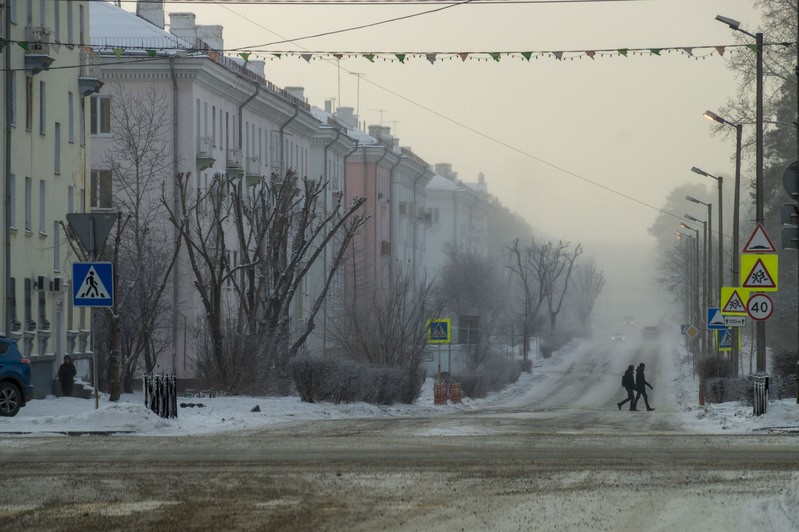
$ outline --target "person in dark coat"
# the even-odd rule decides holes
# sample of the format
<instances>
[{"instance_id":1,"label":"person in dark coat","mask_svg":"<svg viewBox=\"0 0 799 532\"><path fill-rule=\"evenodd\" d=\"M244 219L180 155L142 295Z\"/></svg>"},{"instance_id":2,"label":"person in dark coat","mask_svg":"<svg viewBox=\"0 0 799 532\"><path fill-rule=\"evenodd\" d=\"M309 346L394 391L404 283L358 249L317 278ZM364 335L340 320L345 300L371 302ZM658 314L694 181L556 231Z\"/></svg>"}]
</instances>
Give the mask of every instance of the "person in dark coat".
<instances>
[{"instance_id":1,"label":"person in dark coat","mask_svg":"<svg viewBox=\"0 0 799 532\"><path fill-rule=\"evenodd\" d=\"M645 376L645 364L641 362L636 370L635 381L636 394L634 406L637 406L638 401L642 395L643 396L647 410L648 411L652 411L655 409L649 406L646 390L646 385L653 389L650 383L647 382Z\"/></svg>"},{"instance_id":2,"label":"person in dark coat","mask_svg":"<svg viewBox=\"0 0 799 532\"><path fill-rule=\"evenodd\" d=\"M635 392L634 365L629 365L622 378L622 385L626 390L628 395L627 399L617 403L618 410L621 410L621 408L625 403L630 402L630 410L632 411L636 410L635 405L634 390Z\"/></svg>"},{"instance_id":3,"label":"person in dark coat","mask_svg":"<svg viewBox=\"0 0 799 532\"><path fill-rule=\"evenodd\" d=\"M76 369L69 355L66 355L63 362L58 371L58 378L60 382L63 396L67 397L71 397L74 382L74 378L76 374Z\"/></svg>"}]
</instances>

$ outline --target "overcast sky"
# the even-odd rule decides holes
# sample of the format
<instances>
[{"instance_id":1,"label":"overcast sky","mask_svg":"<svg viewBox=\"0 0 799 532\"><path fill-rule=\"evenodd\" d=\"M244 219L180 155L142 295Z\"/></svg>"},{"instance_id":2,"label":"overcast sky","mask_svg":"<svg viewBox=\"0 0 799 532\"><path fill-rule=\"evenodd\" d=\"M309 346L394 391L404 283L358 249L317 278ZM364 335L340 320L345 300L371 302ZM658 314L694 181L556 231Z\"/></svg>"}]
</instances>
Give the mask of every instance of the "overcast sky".
<instances>
[{"instance_id":1,"label":"overcast sky","mask_svg":"<svg viewBox=\"0 0 799 532\"><path fill-rule=\"evenodd\" d=\"M540 235L581 243L608 275L608 294L651 284L653 239L646 232L674 186L705 179L711 194L716 182L690 172L695 165L714 175L733 176L734 139L711 135L713 127L701 114L707 109L716 111L735 94L737 81L728 68L730 54L752 52L727 47L722 57L714 47L737 44L735 32L714 19L718 13L741 21L742 27L754 32L760 20L750 0L658 0L534 2L515 4L466 4L363 29L269 46L263 45L377 22L432 10L443 5L286 5L255 3L206 5L167 3L167 11L194 11L199 24L223 24L226 49L257 46L253 57L267 58L266 78L280 86L303 86L310 103L323 108L327 98L357 109L363 122L390 126L400 141L429 163L448 162L464 181L476 181L479 172L485 173L489 191L526 218ZM286 52L438 52L433 65L423 56L388 62L379 54L373 63L362 57L329 60L282 56L278 60L265 51ZM445 52L498 52L534 51L530 60L501 56L499 63L484 54L474 54L464 61ZM662 49L660 55L634 53L632 49ZM599 50L631 49L626 57ZM563 51L562 59L534 53ZM693 49L691 57L679 48ZM585 51L597 51L592 60ZM685 212L698 212L687 204Z\"/></svg>"}]
</instances>

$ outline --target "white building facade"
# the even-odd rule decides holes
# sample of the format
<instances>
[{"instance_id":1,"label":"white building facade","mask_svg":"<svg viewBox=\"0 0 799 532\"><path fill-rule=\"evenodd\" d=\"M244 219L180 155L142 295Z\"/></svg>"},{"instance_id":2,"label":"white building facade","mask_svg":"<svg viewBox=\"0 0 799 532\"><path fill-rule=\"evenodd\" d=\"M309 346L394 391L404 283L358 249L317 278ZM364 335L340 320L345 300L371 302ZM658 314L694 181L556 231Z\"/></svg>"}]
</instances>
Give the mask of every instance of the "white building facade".
<instances>
[{"instance_id":1,"label":"white building facade","mask_svg":"<svg viewBox=\"0 0 799 532\"><path fill-rule=\"evenodd\" d=\"M1 308L3 333L19 340L19 350L31 358L36 398L52 392L53 378L65 354L71 354L75 360L79 377L89 377L92 346L90 335L90 312L86 309L73 307L69 289L72 263L75 259L66 240L64 228L67 214L85 212L88 183L88 161L90 148L87 142L88 97L100 84L89 75L84 47L89 38L88 1L51 2L11 0L0 9L0 33L5 41L1 49L3 98L0 166L3 170L4 203L3 210L3 259L0 264L3 280L0 286L4 303Z\"/></svg>"}]
</instances>

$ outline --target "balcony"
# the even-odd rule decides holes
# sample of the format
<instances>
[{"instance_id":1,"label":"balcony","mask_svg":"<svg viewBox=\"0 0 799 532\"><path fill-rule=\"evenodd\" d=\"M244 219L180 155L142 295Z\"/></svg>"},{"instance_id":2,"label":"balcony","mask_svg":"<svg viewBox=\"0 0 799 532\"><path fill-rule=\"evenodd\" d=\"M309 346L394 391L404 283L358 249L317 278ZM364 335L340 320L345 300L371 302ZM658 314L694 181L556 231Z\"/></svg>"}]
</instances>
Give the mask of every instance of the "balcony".
<instances>
[{"instance_id":1,"label":"balcony","mask_svg":"<svg viewBox=\"0 0 799 532\"><path fill-rule=\"evenodd\" d=\"M244 170L242 164L242 153L240 149L227 149L226 166L227 176L232 179L241 178L244 173Z\"/></svg>"},{"instance_id":2,"label":"balcony","mask_svg":"<svg viewBox=\"0 0 799 532\"><path fill-rule=\"evenodd\" d=\"M50 29L43 27L27 27L26 29L25 58L25 69L31 71L34 75L44 70L48 70L54 59L50 54Z\"/></svg>"},{"instance_id":3,"label":"balcony","mask_svg":"<svg viewBox=\"0 0 799 532\"><path fill-rule=\"evenodd\" d=\"M246 167L245 182L247 186L254 186L262 183L261 162L259 157L248 157L246 163Z\"/></svg>"},{"instance_id":4,"label":"balcony","mask_svg":"<svg viewBox=\"0 0 799 532\"><path fill-rule=\"evenodd\" d=\"M199 137L198 142L197 156L196 157L197 170L201 171L212 167L215 162L213 155L212 139L209 137Z\"/></svg>"}]
</instances>

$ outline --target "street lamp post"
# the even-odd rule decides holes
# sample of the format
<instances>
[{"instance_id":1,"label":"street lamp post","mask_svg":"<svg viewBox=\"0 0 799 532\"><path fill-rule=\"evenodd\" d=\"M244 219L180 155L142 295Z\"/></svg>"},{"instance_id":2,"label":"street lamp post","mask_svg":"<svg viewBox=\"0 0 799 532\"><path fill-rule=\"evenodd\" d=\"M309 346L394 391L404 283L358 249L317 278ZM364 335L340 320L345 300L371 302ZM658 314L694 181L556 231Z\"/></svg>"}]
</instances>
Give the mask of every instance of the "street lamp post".
<instances>
[{"instance_id":1,"label":"street lamp post","mask_svg":"<svg viewBox=\"0 0 799 532\"><path fill-rule=\"evenodd\" d=\"M710 294L711 284L711 258L710 242L709 238L710 234L708 225L710 218L706 221L700 220L690 215L686 214L684 218L693 222L702 224L703 228L703 250L702 254L704 259L703 278L704 276L703 289L703 299L706 309L711 306ZM709 350L710 342L708 329L704 326L704 335L705 339L703 349L706 348ZM703 319L701 309L700 310L700 318ZM686 199L691 198L688 195Z\"/></svg>"},{"instance_id":2,"label":"street lamp post","mask_svg":"<svg viewBox=\"0 0 799 532\"><path fill-rule=\"evenodd\" d=\"M739 265L740 217L740 188L742 143L742 124L731 122L710 111L705 111L704 116L709 119L735 128L736 134L735 171L732 238L731 247L731 270L730 287L738 287L740 283ZM733 376L738 376L739 356L739 329L734 326L732 333L732 348L731 352L732 372Z\"/></svg>"},{"instance_id":3,"label":"street lamp post","mask_svg":"<svg viewBox=\"0 0 799 532\"><path fill-rule=\"evenodd\" d=\"M693 274L693 280L692 284L693 296L691 301L693 309L691 313L691 319L694 324L701 323L700 290L700 276L699 253L699 229L690 226L684 223L680 223L680 227L694 231L694 237L687 235L688 238L692 238L693 242L692 268ZM703 334L700 339L704 338ZM701 347L704 348L703 344Z\"/></svg>"},{"instance_id":4,"label":"street lamp post","mask_svg":"<svg viewBox=\"0 0 799 532\"><path fill-rule=\"evenodd\" d=\"M723 178L720 176L714 176L696 167L692 167L691 171L700 175L714 179L717 181L718 189L718 222L719 226L718 231L718 283L719 287L723 286L723 208L723 195L722 191L723 183Z\"/></svg>"},{"instance_id":5,"label":"street lamp post","mask_svg":"<svg viewBox=\"0 0 799 532\"><path fill-rule=\"evenodd\" d=\"M712 236L712 203L707 203L690 196L686 196L686 200L695 203L707 206L707 232L706 236L707 254L707 270L708 288L707 301L709 305L715 302L716 298L713 294L714 287L712 271L711 265L713 264L713 256L711 236ZM686 216L686 219L692 219ZM699 220L693 219L692 221L697 221Z\"/></svg>"},{"instance_id":6,"label":"street lamp post","mask_svg":"<svg viewBox=\"0 0 799 532\"><path fill-rule=\"evenodd\" d=\"M756 222L762 224L764 221L763 166L763 51L764 37L762 31L754 34L740 28L740 22L717 14L716 20L728 25L732 29L755 39L756 47L756 171L755 185L756 193ZM756 371L763 373L766 369L766 343L765 321L759 320L756 324Z\"/></svg>"}]
</instances>

